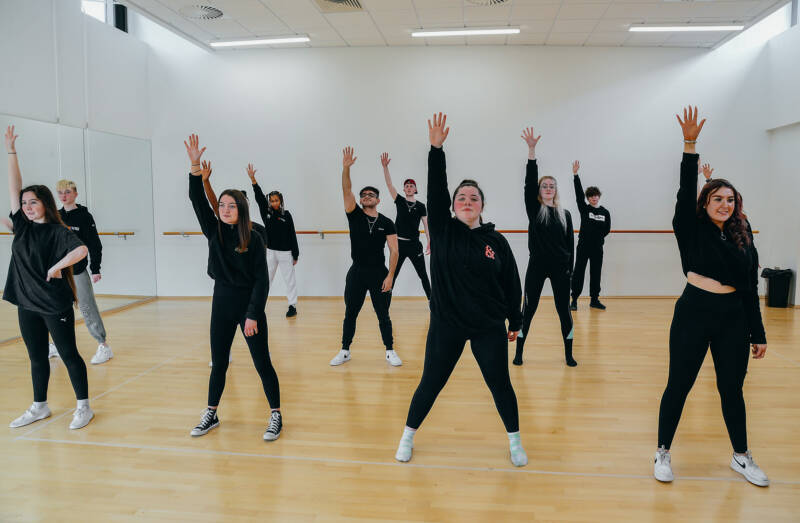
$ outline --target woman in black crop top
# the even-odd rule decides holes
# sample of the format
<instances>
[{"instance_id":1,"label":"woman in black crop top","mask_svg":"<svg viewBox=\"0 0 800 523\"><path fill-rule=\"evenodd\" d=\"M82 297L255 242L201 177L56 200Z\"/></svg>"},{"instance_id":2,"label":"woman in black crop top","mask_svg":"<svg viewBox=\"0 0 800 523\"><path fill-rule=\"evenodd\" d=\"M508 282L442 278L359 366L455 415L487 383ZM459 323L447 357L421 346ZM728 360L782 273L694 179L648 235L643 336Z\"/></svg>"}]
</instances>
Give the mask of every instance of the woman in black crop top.
<instances>
[{"instance_id":1,"label":"woman in black crop top","mask_svg":"<svg viewBox=\"0 0 800 523\"><path fill-rule=\"evenodd\" d=\"M17 138L13 126L9 126L5 134L5 143L8 155L9 191L14 237L8 273L3 295L3 299L17 306L20 331L29 354L34 396L32 405L19 417L10 423L11 428L21 427L50 416L51 412L47 403L47 394L50 371L48 356L48 332L55 342L59 354L67 369L77 400L77 406L69 429L78 429L87 425L95 415L89 405L87 369L76 347L73 304L76 300L74 283L72 279L72 265L87 257L88 249L70 229L63 223L50 190L45 185L33 185L23 188L15 143Z\"/></svg>"},{"instance_id":2,"label":"woman in black crop top","mask_svg":"<svg viewBox=\"0 0 800 523\"><path fill-rule=\"evenodd\" d=\"M456 217L451 216L451 200L448 192L444 153L441 147L450 129L445 127L447 117L441 114L428 121L431 146L428 161L428 197L430 230L434 244L431 265L433 287L430 304L431 314L426 346L423 374L411 402L404 431L395 458L405 463L411 459L414 436L455 367L468 340L508 433L511 462L516 466L525 466L528 461L520 439L517 401L510 379L508 367L508 341L514 341L521 325L520 309L521 289L516 263L508 241L489 223L483 224L481 216L485 201L483 193L474 180L463 180L453 193L452 208Z\"/></svg>"},{"instance_id":3,"label":"woman in black crop top","mask_svg":"<svg viewBox=\"0 0 800 523\"><path fill-rule=\"evenodd\" d=\"M200 160L205 148L200 149L198 137L193 134L185 144L191 164L189 183L189 195L193 208L209 247L208 274L215 281L210 324L210 338L212 366L208 390L208 404L199 423L191 432L191 436L202 436L218 426L217 408L224 388L231 346L237 327L242 331L271 409L268 426L263 435L263 440L272 441L279 437L282 425L278 376L270 361L265 310L268 288L263 238L252 230L247 199L241 191L229 189L222 192L218 202L218 218L205 195L202 178L203 171Z\"/></svg>"},{"instance_id":4,"label":"woman in black crop top","mask_svg":"<svg viewBox=\"0 0 800 523\"><path fill-rule=\"evenodd\" d=\"M670 357L668 382L662 397L659 416L658 445L654 465L654 475L659 481L668 482L673 480L669 450L688 394L692 387L710 345L721 400L723 415L734 452L729 466L753 484L767 487L769 479L755 463L748 449L745 406L742 390L749 360L748 347L750 343L755 360L764 357L767 348L757 289L758 254L753 243L753 236L742 210L742 198L731 183L723 179L715 179L706 183L697 198L698 158L694 147L705 120L698 122L697 108L688 107L678 119L683 131L684 149L673 226L679 249L683 272L687 275L687 285L676 304L670 331Z\"/></svg>"}]
</instances>

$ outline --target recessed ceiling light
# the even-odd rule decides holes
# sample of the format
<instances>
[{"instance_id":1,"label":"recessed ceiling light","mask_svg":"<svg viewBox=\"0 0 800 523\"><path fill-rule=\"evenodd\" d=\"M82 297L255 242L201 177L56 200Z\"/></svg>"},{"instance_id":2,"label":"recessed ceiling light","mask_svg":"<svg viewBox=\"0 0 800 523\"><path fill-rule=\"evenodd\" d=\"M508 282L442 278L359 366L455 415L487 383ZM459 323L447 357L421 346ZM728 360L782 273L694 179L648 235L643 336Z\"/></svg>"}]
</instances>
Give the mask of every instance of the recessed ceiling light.
<instances>
[{"instance_id":1,"label":"recessed ceiling light","mask_svg":"<svg viewBox=\"0 0 800 523\"><path fill-rule=\"evenodd\" d=\"M271 38L263 39L225 41L218 41L209 43L213 47L242 47L249 46L272 45L299 43L309 42L310 38L306 36L294 36L292 37Z\"/></svg>"},{"instance_id":2,"label":"recessed ceiling light","mask_svg":"<svg viewBox=\"0 0 800 523\"><path fill-rule=\"evenodd\" d=\"M745 27L742 25L682 25L676 26L654 25L632 25L629 29L630 32L697 32L720 31L728 32L741 30Z\"/></svg>"},{"instance_id":3,"label":"recessed ceiling light","mask_svg":"<svg viewBox=\"0 0 800 523\"><path fill-rule=\"evenodd\" d=\"M450 29L422 30L412 32L412 37L437 37L460 36L487 35L498 35L519 34L521 30L517 27L504 27L502 28L466 28Z\"/></svg>"}]
</instances>

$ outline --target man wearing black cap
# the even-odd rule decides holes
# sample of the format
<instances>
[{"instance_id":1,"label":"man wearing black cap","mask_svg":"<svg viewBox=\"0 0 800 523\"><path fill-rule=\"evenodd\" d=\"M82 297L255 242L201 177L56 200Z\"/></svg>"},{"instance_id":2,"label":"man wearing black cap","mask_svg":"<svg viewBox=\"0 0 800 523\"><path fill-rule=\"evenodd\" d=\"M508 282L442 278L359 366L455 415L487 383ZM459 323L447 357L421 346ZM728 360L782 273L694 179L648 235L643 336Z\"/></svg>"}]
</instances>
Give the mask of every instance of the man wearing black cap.
<instances>
[{"instance_id":1,"label":"man wearing black cap","mask_svg":"<svg viewBox=\"0 0 800 523\"><path fill-rule=\"evenodd\" d=\"M390 160L388 153L382 153L381 158L385 180L390 194L397 208L395 224L398 238L399 256L397 266L394 277L395 281L406 258L410 259L421 281L426 296L430 301L431 287L425 265L424 254L430 254L430 239L428 232L426 207L423 203L416 200L417 188L415 180L410 178L403 182L404 197L399 194L392 182L388 167ZM419 237L419 225L421 220L424 225L424 229L427 239L427 246L424 253Z\"/></svg>"}]
</instances>

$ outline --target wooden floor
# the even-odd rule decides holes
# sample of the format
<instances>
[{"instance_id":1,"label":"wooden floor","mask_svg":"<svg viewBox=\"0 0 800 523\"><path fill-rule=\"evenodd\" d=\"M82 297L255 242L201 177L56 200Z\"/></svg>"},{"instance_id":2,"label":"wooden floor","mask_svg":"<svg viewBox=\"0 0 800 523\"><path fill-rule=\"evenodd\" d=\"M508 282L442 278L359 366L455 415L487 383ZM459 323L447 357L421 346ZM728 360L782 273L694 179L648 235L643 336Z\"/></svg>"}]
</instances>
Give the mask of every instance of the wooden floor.
<instances>
[{"instance_id":1,"label":"wooden floor","mask_svg":"<svg viewBox=\"0 0 800 523\"><path fill-rule=\"evenodd\" d=\"M116 356L107 365L89 367L90 396L97 417L84 430L68 430L75 399L62 362L52 359L49 401L54 417L23 428L0 430L0 521L440 521L798 521L800 507L800 309L764 309L769 345L766 360L751 360L746 386L750 448L773 482L766 490L746 483L728 467L731 450L722 418L709 356L684 411L673 449L674 484L660 484L651 477L659 398L666 382L668 328L674 299L608 299L608 311L590 311L583 300L575 317L575 350L580 366L565 368L556 316L550 299L544 299L536 317L524 367L510 368L519 402L522 438L531 463L520 470L509 463L506 434L471 354L467 351L417 436L412 462L400 465L393 458L412 394L421 375L428 314L425 300L395 298L392 308L396 347L405 365L392 369L385 362L375 316L368 303L362 310L351 362L333 369L327 363L339 348L343 303L341 299L300 299L298 318L286 320L284 298L269 301L270 349L281 383L284 430L278 442L263 442L267 405L243 340L238 334L220 411L221 426L202 439L188 436L206 405L209 299L155 301L108 316L105 321ZM29 363L21 341L0 347L1 419L11 421L31 403ZM88 360L95 347L85 328L76 329L82 354Z\"/></svg>"}]
</instances>

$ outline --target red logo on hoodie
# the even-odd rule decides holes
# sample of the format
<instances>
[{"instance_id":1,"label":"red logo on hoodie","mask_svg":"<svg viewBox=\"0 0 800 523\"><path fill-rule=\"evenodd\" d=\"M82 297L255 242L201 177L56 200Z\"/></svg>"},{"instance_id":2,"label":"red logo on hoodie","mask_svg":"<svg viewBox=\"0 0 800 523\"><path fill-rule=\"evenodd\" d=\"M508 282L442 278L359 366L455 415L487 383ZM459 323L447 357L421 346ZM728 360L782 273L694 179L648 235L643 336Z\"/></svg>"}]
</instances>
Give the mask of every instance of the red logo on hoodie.
<instances>
[{"instance_id":1,"label":"red logo on hoodie","mask_svg":"<svg viewBox=\"0 0 800 523\"><path fill-rule=\"evenodd\" d=\"M493 250L487 245L485 250L485 254L487 258L489 258L493 260L495 259L495 254Z\"/></svg>"}]
</instances>

